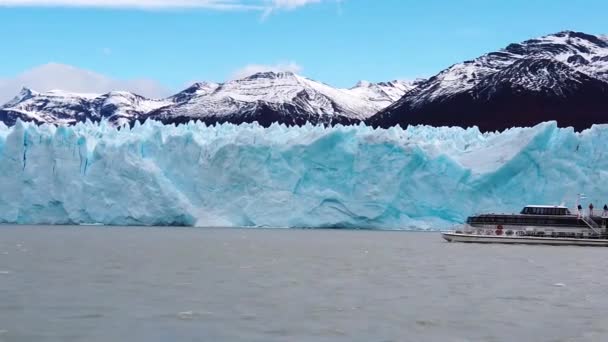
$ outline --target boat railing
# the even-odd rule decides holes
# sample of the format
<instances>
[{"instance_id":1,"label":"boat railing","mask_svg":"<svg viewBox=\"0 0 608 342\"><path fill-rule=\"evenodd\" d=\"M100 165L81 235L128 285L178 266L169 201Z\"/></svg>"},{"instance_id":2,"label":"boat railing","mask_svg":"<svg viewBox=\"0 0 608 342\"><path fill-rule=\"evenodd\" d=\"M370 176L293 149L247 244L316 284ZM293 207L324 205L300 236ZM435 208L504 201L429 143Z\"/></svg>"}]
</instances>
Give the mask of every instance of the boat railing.
<instances>
[{"instance_id":1,"label":"boat railing","mask_svg":"<svg viewBox=\"0 0 608 342\"><path fill-rule=\"evenodd\" d=\"M583 222L592 230L596 233L600 234L599 230L600 228L596 221L589 215L581 215L580 217Z\"/></svg>"}]
</instances>

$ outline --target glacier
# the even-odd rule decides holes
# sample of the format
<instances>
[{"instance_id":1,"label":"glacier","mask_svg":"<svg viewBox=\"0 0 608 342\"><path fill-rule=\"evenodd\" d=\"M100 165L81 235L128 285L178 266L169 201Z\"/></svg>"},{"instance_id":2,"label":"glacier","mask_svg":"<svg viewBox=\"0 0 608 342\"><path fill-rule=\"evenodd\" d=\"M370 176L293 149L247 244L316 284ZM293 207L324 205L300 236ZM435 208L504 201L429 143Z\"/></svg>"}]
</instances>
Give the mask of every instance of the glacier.
<instances>
[{"instance_id":1,"label":"glacier","mask_svg":"<svg viewBox=\"0 0 608 342\"><path fill-rule=\"evenodd\" d=\"M116 128L107 122L77 124L73 126L36 125L19 121L10 128L0 122L0 223L35 224L180 225L188 226L396 229L442 229L465 220L467 216L479 212L515 212L527 204L566 204L572 207L578 193L584 192L597 208L608 202L608 125L597 125L578 133L571 128L558 128L556 122L546 122L530 128L512 128L502 132L482 133L476 128L410 126L406 128L374 129L365 125L324 127L318 126L287 127L275 124L267 128L254 124L208 126L198 121L176 126L150 121Z\"/></svg>"}]
</instances>

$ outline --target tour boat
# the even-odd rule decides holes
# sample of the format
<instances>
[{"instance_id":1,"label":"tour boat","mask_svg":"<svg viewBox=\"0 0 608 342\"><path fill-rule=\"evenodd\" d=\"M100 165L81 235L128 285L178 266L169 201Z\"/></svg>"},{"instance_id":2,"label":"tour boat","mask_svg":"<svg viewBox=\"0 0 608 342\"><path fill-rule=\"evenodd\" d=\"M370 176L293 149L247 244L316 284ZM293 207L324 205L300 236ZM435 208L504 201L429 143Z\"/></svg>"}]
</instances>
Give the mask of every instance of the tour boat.
<instances>
[{"instance_id":1,"label":"tour boat","mask_svg":"<svg viewBox=\"0 0 608 342\"><path fill-rule=\"evenodd\" d=\"M586 216L580 211L576 214L571 213L566 206L528 205L518 214L482 214L468 217L465 224L452 231L442 233L443 238L450 242L483 243L526 244L598 246L608 246L608 234L607 230L608 214L606 210L600 215L595 215L592 209Z\"/></svg>"}]
</instances>

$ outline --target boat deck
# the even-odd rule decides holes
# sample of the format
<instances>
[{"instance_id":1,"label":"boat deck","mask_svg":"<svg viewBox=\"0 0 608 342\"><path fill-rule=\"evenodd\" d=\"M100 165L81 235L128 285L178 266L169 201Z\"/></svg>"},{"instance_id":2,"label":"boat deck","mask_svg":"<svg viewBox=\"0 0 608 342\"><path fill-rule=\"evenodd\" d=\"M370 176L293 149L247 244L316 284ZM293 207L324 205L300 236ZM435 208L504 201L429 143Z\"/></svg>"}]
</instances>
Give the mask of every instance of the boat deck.
<instances>
[{"instance_id":1,"label":"boat deck","mask_svg":"<svg viewBox=\"0 0 608 342\"><path fill-rule=\"evenodd\" d=\"M540 245L561 245L584 246L608 247L608 239L602 238L579 238L557 237L522 236L486 235L480 235L460 233L450 232L442 232L441 234L446 241L451 242L476 243L491 244L517 244Z\"/></svg>"}]
</instances>

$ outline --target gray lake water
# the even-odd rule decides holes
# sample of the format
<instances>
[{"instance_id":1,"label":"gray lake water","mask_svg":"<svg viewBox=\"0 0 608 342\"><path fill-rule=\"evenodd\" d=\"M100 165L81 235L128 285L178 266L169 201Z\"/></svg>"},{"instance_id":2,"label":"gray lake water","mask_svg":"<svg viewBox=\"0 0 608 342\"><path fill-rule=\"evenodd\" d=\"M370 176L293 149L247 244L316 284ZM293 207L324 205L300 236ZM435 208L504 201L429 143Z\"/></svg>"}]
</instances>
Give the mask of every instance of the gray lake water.
<instances>
[{"instance_id":1,"label":"gray lake water","mask_svg":"<svg viewBox=\"0 0 608 342\"><path fill-rule=\"evenodd\" d=\"M443 241L438 233L377 232L371 231L204 229L76 227L0 227L0 341L608 341L608 248L451 244Z\"/></svg>"}]
</instances>

